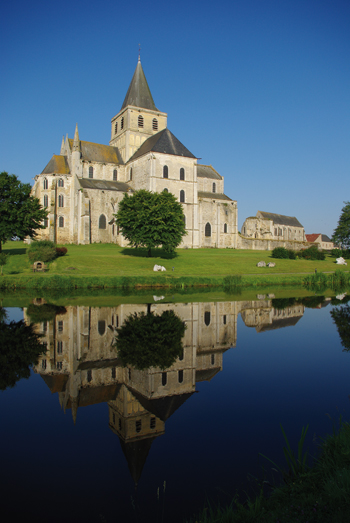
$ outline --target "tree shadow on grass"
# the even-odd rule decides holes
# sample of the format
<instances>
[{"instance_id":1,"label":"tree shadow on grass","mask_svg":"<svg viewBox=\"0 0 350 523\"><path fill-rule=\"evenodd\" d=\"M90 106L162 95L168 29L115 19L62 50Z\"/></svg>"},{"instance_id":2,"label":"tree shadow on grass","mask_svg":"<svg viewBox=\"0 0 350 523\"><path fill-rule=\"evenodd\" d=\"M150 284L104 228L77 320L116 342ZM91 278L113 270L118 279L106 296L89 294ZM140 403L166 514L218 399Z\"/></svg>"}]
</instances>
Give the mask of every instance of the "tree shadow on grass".
<instances>
[{"instance_id":1,"label":"tree shadow on grass","mask_svg":"<svg viewBox=\"0 0 350 523\"><path fill-rule=\"evenodd\" d=\"M145 248L124 248L121 252L122 255L132 256L139 257L156 258L167 259L173 259L179 256L176 252L169 253L161 249L151 249L151 256L149 256L149 249Z\"/></svg>"},{"instance_id":2,"label":"tree shadow on grass","mask_svg":"<svg viewBox=\"0 0 350 523\"><path fill-rule=\"evenodd\" d=\"M5 254L14 255L22 255L26 254L27 247L19 247L21 248L17 248L3 249L2 252L4 252Z\"/></svg>"}]
</instances>

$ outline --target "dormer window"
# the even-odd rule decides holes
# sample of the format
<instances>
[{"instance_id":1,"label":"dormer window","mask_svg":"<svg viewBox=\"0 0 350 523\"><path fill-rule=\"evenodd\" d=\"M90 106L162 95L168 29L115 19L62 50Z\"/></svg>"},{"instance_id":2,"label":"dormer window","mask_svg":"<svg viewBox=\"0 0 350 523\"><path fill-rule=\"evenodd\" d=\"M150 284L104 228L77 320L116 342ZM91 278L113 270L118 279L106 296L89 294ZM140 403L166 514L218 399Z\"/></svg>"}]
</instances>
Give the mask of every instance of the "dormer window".
<instances>
[{"instance_id":1,"label":"dormer window","mask_svg":"<svg viewBox=\"0 0 350 523\"><path fill-rule=\"evenodd\" d=\"M138 126L139 128L143 128L144 126L144 119L142 115L139 115L138 118Z\"/></svg>"},{"instance_id":2,"label":"dormer window","mask_svg":"<svg viewBox=\"0 0 350 523\"><path fill-rule=\"evenodd\" d=\"M118 122L116 122L115 125L115 129L114 130L115 134L117 134L118 128Z\"/></svg>"},{"instance_id":3,"label":"dormer window","mask_svg":"<svg viewBox=\"0 0 350 523\"><path fill-rule=\"evenodd\" d=\"M122 117L121 120L121 131L124 127L124 117Z\"/></svg>"},{"instance_id":4,"label":"dormer window","mask_svg":"<svg viewBox=\"0 0 350 523\"><path fill-rule=\"evenodd\" d=\"M154 131L158 131L158 121L155 117L152 121L152 128Z\"/></svg>"}]
</instances>

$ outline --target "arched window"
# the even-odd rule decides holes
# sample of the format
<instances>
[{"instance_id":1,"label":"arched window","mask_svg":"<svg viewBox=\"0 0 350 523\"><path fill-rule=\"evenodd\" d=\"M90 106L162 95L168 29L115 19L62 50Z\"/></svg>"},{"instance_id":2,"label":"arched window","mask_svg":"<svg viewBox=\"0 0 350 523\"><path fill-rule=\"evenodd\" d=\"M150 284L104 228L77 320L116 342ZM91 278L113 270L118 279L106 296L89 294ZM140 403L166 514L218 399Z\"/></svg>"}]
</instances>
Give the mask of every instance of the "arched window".
<instances>
[{"instance_id":1,"label":"arched window","mask_svg":"<svg viewBox=\"0 0 350 523\"><path fill-rule=\"evenodd\" d=\"M180 180L185 180L185 172L184 168L181 168L180 171Z\"/></svg>"},{"instance_id":2,"label":"arched window","mask_svg":"<svg viewBox=\"0 0 350 523\"><path fill-rule=\"evenodd\" d=\"M158 129L158 121L155 117L152 121L152 129L155 131L159 130Z\"/></svg>"},{"instance_id":3,"label":"arched window","mask_svg":"<svg viewBox=\"0 0 350 523\"><path fill-rule=\"evenodd\" d=\"M133 170L131 167L130 169L130 181L132 181L133 174Z\"/></svg>"},{"instance_id":4,"label":"arched window","mask_svg":"<svg viewBox=\"0 0 350 523\"><path fill-rule=\"evenodd\" d=\"M180 203L185 203L185 192L186 191L182 190L180 192Z\"/></svg>"},{"instance_id":5,"label":"arched window","mask_svg":"<svg viewBox=\"0 0 350 523\"><path fill-rule=\"evenodd\" d=\"M124 117L122 117L121 120L121 131L124 127Z\"/></svg>"},{"instance_id":6,"label":"arched window","mask_svg":"<svg viewBox=\"0 0 350 523\"><path fill-rule=\"evenodd\" d=\"M162 384L164 387L167 383L167 374L166 372L162 372Z\"/></svg>"},{"instance_id":7,"label":"arched window","mask_svg":"<svg viewBox=\"0 0 350 523\"><path fill-rule=\"evenodd\" d=\"M60 193L58 200L58 206L60 207L64 207L64 196L61 194Z\"/></svg>"},{"instance_id":8,"label":"arched window","mask_svg":"<svg viewBox=\"0 0 350 523\"><path fill-rule=\"evenodd\" d=\"M44 220L44 227L47 228L48 226L48 220L46 217Z\"/></svg>"},{"instance_id":9,"label":"arched window","mask_svg":"<svg viewBox=\"0 0 350 523\"><path fill-rule=\"evenodd\" d=\"M104 320L100 320L99 322L98 320L98 332L101 336L104 335L106 328L106 322Z\"/></svg>"},{"instance_id":10,"label":"arched window","mask_svg":"<svg viewBox=\"0 0 350 523\"><path fill-rule=\"evenodd\" d=\"M209 311L206 311L204 315L204 319L205 325L209 326L211 318L211 315Z\"/></svg>"},{"instance_id":11,"label":"arched window","mask_svg":"<svg viewBox=\"0 0 350 523\"><path fill-rule=\"evenodd\" d=\"M90 382L92 381L92 371L90 368L87 372L87 381Z\"/></svg>"},{"instance_id":12,"label":"arched window","mask_svg":"<svg viewBox=\"0 0 350 523\"><path fill-rule=\"evenodd\" d=\"M205 226L205 235L206 237L210 237L211 235L211 226L209 222L207 222Z\"/></svg>"},{"instance_id":13,"label":"arched window","mask_svg":"<svg viewBox=\"0 0 350 523\"><path fill-rule=\"evenodd\" d=\"M163 178L168 178L168 167L169 166L165 165L163 167Z\"/></svg>"},{"instance_id":14,"label":"arched window","mask_svg":"<svg viewBox=\"0 0 350 523\"><path fill-rule=\"evenodd\" d=\"M213 183L212 190L213 193L216 193L216 185L217 184Z\"/></svg>"},{"instance_id":15,"label":"arched window","mask_svg":"<svg viewBox=\"0 0 350 523\"><path fill-rule=\"evenodd\" d=\"M92 179L93 177L93 168L91 165L89 168L89 178Z\"/></svg>"},{"instance_id":16,"label":"arched window","mask_svg":"<svg viewBox=\"0 0 350 523\"><path fill-rule=\"evenodd\" d=\"M105 215L101 214L103 215L100 215L99 220L99 229L106 229L106 219Z\"/></svg>"},{"instance_id":17,"label":"arched window","mask_svg":"<svg viewBox=\"0 0 350 523\"><path fill-rule=\"evenodd\" d=\"M215 363L215 354L211 354L211 364L214 365Z\"/></svg>"},{"instance_id":18,"label":"arched window","mask_svg":"<svg viewBox=\"0 0 350 523\"><path fill-rule=\"evenodd\" d=\"M224 233L227 233L227 223L225 223L224 226Z\"/></svg>"},{"instance_id":19,"label":"arched window","mask_svg":"<svg viewBox=\"0 0 350 523\"><path fill-rule=\"evenodd\" d=\"M183 370L179 370L178 373L178 382L181 383L183 382Z\"/></svg>"},{"instance_id":20,"label":"arched window","mask_svg":"<svg viewBox=\"0 0 350 523\"><path fill-rule=\"evenodd\" d=\"M44 195L44 207L48 207L48 195Z\"/></svg>"},{"instance_id":21,"label":"arched window","mask_svg":"<svg viewBox=\"0 0 350 523\"><path fill-rule=\"evenodd\" d=\"M116 121L114 130L115 134L117 134L118 128L118 124Z\"/></svg>"},{"instance_id":22,"label":"arched window","mask_svg":"<svg viewBox=\"0 0 350 523\"><path fill-rule=\"evenodd\" d=\"M64 217L62 216L60 216L58 222L59 220L59 227L64 227Z\"/></svg>"},{"instance_id":23,"label":"arched window","mask_svg":"<svg viewBox=\"0 0 350 523\"><path fill-rule=\"evenodd\" d=\"M168 193L169 192L167 188L164 188L163 191L164 192Z\"/></svg>"},{"instance_id":24,"label":"arched window","mask_svg":"<svg viewBox=\"0 0 350 523\"><path fill-rule=\"evenodd\" d=\"M45 177L43 181L43 187L44 189L48 189L48 181Z\"/></svg>"},{"instance_id":25,"label":"arched window","mask_svg":"<svg viewBox=\"0 0 350 523\"><path fill-rule=\"evenodd\" d=\"M113 181L117 181L117 169L114 169L113 174Z\"/></svg>"},{"instance_id":26,"label":"arched window","mask_svg":"<svg viewBox=\"0 0 350 523\"><path fill-rule=\"evenodd\" d=\"M144 126L144 119L142 115L139 115L138 118L138 127L143 128Z\"/></svg>"},{"instance_id":27,"label":"arched window","mask_svg":"<svg viewBox=\"0 0 350 523\"><path fill-rule=\"evenodd\" d=\"M58 187L64 187L64 180L61 178L59 178L58 183Z\"/></svg>"}]
</instances>

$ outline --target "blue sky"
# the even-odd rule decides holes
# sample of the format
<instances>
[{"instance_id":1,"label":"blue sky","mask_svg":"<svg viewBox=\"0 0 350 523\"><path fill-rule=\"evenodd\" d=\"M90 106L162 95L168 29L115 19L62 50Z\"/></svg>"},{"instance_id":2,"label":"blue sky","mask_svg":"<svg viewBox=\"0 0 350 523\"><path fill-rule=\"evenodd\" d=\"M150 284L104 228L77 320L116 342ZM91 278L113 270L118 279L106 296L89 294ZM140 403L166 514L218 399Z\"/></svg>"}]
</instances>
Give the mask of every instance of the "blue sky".
<instances>
[{"instance_id":1,"label":"blue sky","mask_svg":"<svg viewBox=\"0 0 350 523\"><path fill-rule=\"evenodd\" d=\"M225 177L225 193L238 202L239 228L247 216L255 215L258 210L296 216L308 232L332 235L345 200L350 200L350 0L256 0L151 2L81 1L53 3L39 0L30 2L21 1L3 4L0 19L1 38L0 127L0 169L16 174L21 181L33 183L33 177L42 171L54 153L59 154L62 135L73 137L77 121L81 140L108 144L110 137L110 120L120 109L137 63L138 44L141 43L141 60L156 106L168 114L168 127L183 144L205 164L210 164Z\"/></svg>"}]
</instances>

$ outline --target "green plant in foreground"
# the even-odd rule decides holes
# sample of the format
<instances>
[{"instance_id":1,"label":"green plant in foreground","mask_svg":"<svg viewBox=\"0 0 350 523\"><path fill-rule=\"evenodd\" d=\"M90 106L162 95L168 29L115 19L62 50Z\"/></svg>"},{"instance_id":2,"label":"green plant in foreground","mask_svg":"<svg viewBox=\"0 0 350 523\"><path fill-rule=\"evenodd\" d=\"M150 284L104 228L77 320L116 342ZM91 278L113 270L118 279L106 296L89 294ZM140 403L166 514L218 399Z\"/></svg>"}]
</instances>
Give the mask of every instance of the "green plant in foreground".
<instances>
[{"instance_id":1,"label":"green plant in foreground","mask_svg":"<svg viewBox=\"0 0 350 523\"><path fill-rule=\"evenodd\" d=\"M309 425L307 425L305 429L303 426L300 439L298 443L298 453L297 458L291 448L286 434L281 424L280 425L283 436L286 442L286 447L282 448L284 453L288 469L287 472L266 456L260 453L260 455L272 463L282 474L285 482L287 483L292 480L299 475L304 473L308 470L307 459L309 455L308 451L303 453L303 448L305 439L308 429Z\"/></svg>"},{"instance_id":2,"label":"green plant in foreground","mask_svg":"<svg viewBox=\"0 0 350 523\"><path fill-rule=\"evenodd\" d=\"M57 255L56 251L56 247L54 243L48 240L42 240L40 241L36 241L31 243L27 251L28 257L31 262L40 261L45 262L49 262L54 260Z\"/></svg>"},{"instance_id":3,"label":"green plant in foreground","mask_svg":"<svg viewBox=\"0 0 350 523\"><path fill-rule=\"evenodd\" d=\"M6 265L6 264L8 260L8 254L1 252L0 253L0 261L1 271L1 275L3 275L3 266Z\"/></svg>"}]
</instances>

